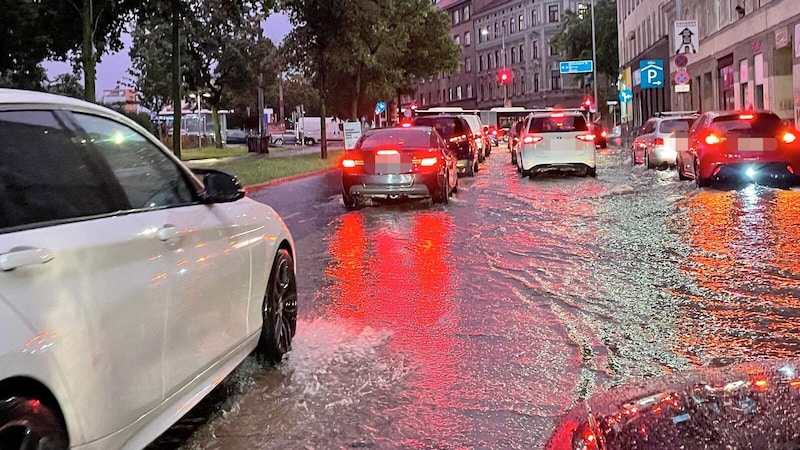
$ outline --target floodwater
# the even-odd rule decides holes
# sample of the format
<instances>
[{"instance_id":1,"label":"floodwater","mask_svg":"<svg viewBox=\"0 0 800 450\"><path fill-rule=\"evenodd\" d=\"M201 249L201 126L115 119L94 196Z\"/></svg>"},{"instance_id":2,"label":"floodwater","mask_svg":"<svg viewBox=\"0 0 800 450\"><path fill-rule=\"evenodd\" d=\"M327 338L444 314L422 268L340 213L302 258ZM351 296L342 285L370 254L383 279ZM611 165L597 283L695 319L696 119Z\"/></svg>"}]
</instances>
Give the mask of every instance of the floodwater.
<instances>
[{"instance_id":1,"label":"floodwater","mask_svg":"<svg viewBox=\"0 0 800 450\"><path fill-rule=\"evenodd\" d=\"M597 178L565 177L520 178L503 148L496 148L474 179L460 178L460 190L446 206L421 203L393 203L346 211L335 192L307 205L307 219L323 225L307 228L297 240L300 316L292 351L278 368L264 368L250 358L221 384L220 388L155 443L152 448L220 449L239 448L301 449L372 448L448 449L485 448L529 449L542 447L562 414L576 402L604 389L666 373L798 354L800 338L800 192L757 186L698 189L690 182L679 182L674 170L654 171L631 165L629 153L619 149L601 150Z\"/></svg>"}]
</instances>

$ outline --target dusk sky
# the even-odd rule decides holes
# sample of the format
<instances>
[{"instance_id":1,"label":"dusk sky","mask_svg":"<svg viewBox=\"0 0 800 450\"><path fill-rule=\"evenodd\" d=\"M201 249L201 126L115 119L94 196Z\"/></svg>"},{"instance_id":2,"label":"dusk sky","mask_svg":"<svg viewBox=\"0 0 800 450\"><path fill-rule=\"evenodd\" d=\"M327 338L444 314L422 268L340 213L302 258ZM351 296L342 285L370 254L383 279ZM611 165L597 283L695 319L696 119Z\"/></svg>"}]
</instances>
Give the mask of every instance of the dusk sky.
<instances>
[{"instance_id":1,"label":"dusk sky","mask_svg":"<svg viewBox=\"0 0 800 450\"><path fill-rule=\"evenodd\" d=\"M101 96L104 89L116 88L117 83L128 77L127 71L130 66L130 59L128 55L130 40L130 36L126 34L121 37L126 47L118 53L104 55L101 62L97 67L97 95ZM273 41L277 46L291 30L291 25L287 16L282 14L272 14L264 23L265 35ZM44 65L51 80L56 76L63 73L68 73L72 71L71 63L47 61Z\"/></svg>"}]
</instances>

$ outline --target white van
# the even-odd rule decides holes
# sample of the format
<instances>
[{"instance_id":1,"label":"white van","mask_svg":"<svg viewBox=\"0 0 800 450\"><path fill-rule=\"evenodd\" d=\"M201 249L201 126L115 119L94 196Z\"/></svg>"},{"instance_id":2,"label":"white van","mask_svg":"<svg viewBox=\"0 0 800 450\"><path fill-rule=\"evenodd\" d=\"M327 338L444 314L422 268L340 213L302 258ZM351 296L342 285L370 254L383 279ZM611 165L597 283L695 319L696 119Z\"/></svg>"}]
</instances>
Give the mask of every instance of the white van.
<instances>
[{"instance_id":1,"label":"white van","mask_svg":"<svg viewBox=\"0 0 800 450\"><path fill-rule=\"evenodd\" d=\"M484 135L483 125L479 116L472 114L461 114L460 116L464 118L469 124L472 131L479 150L479 162L483 162L486 156L489 156L491 149L491 145L487 136Z\"/></svg>"},{"instance_id":2,"label":"white van","mask_svg":"<svg viewBox=\"0 0 800 450\"><path fill-rule=\"evenodd\" d=\"M304 145L314 145L321 140L321 122L320 117L303 117L298 120L296 129L302 137ZM326 120L326 133L328 141L344 140L344 121L329 116Z\"/></svg>"}]
</instances>

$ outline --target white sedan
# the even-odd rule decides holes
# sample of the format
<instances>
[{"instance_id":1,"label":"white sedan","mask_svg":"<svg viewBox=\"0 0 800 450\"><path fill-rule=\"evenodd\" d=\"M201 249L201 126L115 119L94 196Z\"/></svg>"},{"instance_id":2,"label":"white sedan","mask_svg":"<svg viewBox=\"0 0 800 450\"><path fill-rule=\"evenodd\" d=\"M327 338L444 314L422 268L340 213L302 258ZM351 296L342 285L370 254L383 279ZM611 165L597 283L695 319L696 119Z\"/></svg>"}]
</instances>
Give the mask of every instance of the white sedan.
<instances>
[{"instance_id":1,"label":"white sedan","mask_svg":"<svg viewBox=\"0 0 800 450\"><path fill-rule=\"evenodd\" d=\"M0 89L0 443L2 448L58 448L103 449L144 447L180 418L254 350L265 362L278 363L289 350L296 326L297 298L293 239L284 223L272 208L247 198L235 177L209 170L199 179L143 128L118 113L83 101L41 93Z\"/></svg>"}]
</instances>

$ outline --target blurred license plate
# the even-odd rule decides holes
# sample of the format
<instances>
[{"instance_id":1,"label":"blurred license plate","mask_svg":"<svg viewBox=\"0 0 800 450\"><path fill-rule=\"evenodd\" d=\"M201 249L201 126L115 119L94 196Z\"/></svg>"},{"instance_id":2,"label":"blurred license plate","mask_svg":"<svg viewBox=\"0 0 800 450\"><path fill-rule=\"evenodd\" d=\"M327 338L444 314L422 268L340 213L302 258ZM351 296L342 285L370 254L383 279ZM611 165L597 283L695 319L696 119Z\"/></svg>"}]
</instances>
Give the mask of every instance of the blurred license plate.
<instances>
[{"instance_id":1,"label":"blurred license plate","mask_svg":"<svg viewBox=\"0 0 800 450\"><path fill-rule=\"evenodd\" d=\"M404 162L400 155L376 155L375 164L375 169L377 173L404 173L412 171L412 166L411 162Z\"/></svg>"},{"instance_id":2,"label":"blurred license plate","mask_svg":"<svg viewBox=\"0 0 800 450\"><path fill-rule=\"evenodd\" d=\"M771 151L775 151L777 147L777 141L773 138L751 138L741 137L736 140L735 147L737 151L758 152Z\"/></svg>"}]
</instances>

